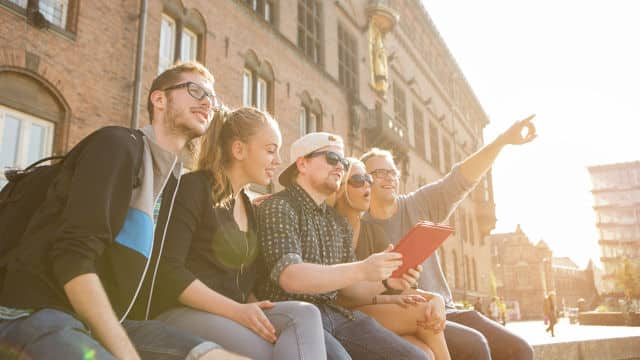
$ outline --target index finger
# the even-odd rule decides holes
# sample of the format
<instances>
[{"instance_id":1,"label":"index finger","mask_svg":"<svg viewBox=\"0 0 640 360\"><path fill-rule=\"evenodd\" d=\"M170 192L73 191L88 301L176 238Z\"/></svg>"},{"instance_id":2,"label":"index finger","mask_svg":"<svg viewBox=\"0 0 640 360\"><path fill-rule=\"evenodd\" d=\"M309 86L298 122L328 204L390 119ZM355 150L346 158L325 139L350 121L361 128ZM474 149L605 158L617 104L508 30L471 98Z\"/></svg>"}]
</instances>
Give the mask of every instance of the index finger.
<instances>
[{"instance_id":1,"label":"index finger","mask_svg":"<svg viewBox=\"0 0 640 360\"><path fill-rule=\"evenodd\" d=\"M533 114L529 115L529 116L525 118L520 121L522 123L530 123L530 122L536 115L534 114Z\"/></svg>"}]
</instances>

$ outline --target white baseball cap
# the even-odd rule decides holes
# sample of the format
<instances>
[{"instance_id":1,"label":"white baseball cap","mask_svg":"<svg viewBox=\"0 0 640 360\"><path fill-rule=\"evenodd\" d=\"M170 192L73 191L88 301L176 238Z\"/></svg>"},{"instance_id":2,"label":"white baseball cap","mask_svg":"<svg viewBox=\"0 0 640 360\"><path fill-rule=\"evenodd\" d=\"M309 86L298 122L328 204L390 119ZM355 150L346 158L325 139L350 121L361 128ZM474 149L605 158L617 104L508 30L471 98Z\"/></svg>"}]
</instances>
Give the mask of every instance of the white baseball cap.
<instances>
[{"instance_id":1,"label":"white baseball cap","mask_svg":"<svg viewBox=\"0 0 640 360\"><path fill-rule=\"evenodd\" d=\"M342 138L337 135L325 132L313 132L303 136L292 143L290 150L290 155L289 162L284 171L280 174L278 179L281 185L286 186L290 185L292 176L296 167L296 160L301 157L303 157L319 149L330 146L338 147L342 151L344 151L344 144Z\"/></svg>"}]
</instances>

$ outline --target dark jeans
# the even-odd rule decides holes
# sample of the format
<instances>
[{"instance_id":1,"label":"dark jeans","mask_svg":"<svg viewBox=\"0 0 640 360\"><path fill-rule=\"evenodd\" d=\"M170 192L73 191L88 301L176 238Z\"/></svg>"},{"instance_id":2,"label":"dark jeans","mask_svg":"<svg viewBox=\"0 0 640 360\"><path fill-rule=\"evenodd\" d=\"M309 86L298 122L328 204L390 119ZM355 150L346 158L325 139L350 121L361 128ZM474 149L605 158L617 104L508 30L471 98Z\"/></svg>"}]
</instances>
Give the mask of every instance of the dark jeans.
<instances>
[{"instance_id":1,"label":"dark jeans","mask_svg":"<svg viewBox=\"0 0 640 360\"><path fill-rule=\"evenodd\" d=\"M93 338L85 325L69 314L53 309L43 309L29 316L13 320L0 320L0 358L5 359L110 359L116 359L98 341ZM126 321L122 324L142 359L175 360L180 359L196 359L201 355L219 346L218 345L178 331L158 321Z\"/></svg>"},{"instance_id":2,"label":"dark jeans","mask_svg":"<svg viewBox=\"0 0 640 360\"><path fill-rule=\"evenodd\" d=\"M326 305L319 305L325 332L328 360L347 359L392 359L396 360L409 359L430 359L425 353L399 336L385 328L372 318L359 311L354 311L355 320L350 320L341 313Z\"/></svg>"},{"instance_id":3,"label":"dark jeans","mask_svg":"<svg viewBox=\"0 0 640 360\"><path fill-rule=\"evenodd\" d=\"M445 333L448 348L453 360L465 359L524 360L533 360L533 349L526 341L496 322L473 310L454 311L448 311Z\"/></svg>"}]
</instances>

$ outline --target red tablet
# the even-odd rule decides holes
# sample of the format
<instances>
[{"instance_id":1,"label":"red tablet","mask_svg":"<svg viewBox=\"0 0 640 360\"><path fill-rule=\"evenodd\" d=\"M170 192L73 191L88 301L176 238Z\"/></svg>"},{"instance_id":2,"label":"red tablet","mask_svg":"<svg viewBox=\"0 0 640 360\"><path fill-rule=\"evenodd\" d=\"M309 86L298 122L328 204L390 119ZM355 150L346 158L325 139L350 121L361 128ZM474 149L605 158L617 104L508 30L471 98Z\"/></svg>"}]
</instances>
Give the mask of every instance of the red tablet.
<instances>
[{"instance_id":1,"label":"red tablet","mask_svg":"<svg viewBox=\"0 0 640 360\"><path fill-rule=\"evenodd\" d=\"M397 270L392 273L391 277L399 278L410 269L422 263L435 252L438 247L454 232L453 228L444 224L437 224L426 221L421 221L414 226L399 242L392 251L400 253L403 255L402 259L403 263Z\"/></svg>"}]
</instances>

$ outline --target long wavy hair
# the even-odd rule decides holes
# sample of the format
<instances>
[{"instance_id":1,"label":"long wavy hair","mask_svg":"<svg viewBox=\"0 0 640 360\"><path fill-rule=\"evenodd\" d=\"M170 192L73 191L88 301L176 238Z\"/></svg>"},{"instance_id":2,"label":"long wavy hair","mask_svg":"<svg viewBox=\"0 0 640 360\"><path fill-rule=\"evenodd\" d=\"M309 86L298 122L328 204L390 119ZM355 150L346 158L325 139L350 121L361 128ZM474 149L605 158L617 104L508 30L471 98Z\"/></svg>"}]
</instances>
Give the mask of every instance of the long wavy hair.
<instances>
[{"instance_id":1,"label":"long wavy hair","mask_svg":"<svg viewBox=\"0 0 640 360\"><path fill-rule=\"evenodd\" d=\"M252 107L242 107L231 111L224 109L217 111L207 131L200 139L200 149L198 153L196 170L204 171L209 178L212 186L211 195L214 205L218 205L231 198L233 194L230 181L226 173L233 159L231 147L234 141L239 140L247 144L249 139L267 124L271 124L278 130L278 124L269 113Z\"/></svg>"}]
</instances>

